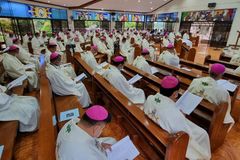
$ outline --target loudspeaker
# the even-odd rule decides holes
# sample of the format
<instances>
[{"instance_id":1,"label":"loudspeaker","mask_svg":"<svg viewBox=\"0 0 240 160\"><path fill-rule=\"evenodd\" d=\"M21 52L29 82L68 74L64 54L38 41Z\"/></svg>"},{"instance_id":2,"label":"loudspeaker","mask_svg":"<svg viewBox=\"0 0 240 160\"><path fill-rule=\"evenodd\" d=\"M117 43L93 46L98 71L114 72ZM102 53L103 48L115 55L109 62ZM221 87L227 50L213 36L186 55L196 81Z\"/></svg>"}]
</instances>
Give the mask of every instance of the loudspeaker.
<instances>
[{"instance_id":1,"label":"loudspeaker","mask_svg":"<svg viewBox=\"0 0 240 160\"><path fill-rule=\"evenodd\" d=\"M208 7L211 8L215 8L216 7L216 3L208 3Z\"/></svg>"}]
</instances>

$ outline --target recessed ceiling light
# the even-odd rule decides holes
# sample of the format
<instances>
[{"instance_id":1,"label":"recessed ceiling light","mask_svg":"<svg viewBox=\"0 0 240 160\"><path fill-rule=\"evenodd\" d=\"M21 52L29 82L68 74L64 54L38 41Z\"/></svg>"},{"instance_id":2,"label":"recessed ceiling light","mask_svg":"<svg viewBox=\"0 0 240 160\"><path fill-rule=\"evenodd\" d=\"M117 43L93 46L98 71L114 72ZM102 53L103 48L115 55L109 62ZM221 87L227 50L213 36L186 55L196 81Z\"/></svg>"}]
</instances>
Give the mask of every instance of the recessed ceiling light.
<instances>
[{"instance_id":1,"label":"recessed ceiling light","mask_svg":"<svg viewBox=\"0 0 240 160\"><path fill-rule=\"evenodd\" d=\"M101 10L104 10L104 8L101 8Z\"/></svg>"},{"instance_id":2,"label":"recessed ceiling light","mask_svg":"<svg viewBox=\"0 0 240 160\"><path fill-rule=\"evenodd\" d=\"M138 0L138 3L142 2L140 1L142 0Z\"/></svg>"},{"instance_id":3,"label":"recessed ceiling light","mask_svg":"<svg viewBox=\"0 0 240 160\"><path fill-rule=\"evenodd\" d=\"M49 3L50 3L50 1L46 1Z\"/></svg>"},{"instance_id":4,"label":"recessed ceiling light","mask_svg":"<svg viewBox=\"0 0 240 160\"><path fill-rule=\"evenodd\" d=\"M152 1L149 3L152 4Z\"/></svg>"},{"instance_id":5,"label":"recessed ceiling light","mask_svg":"<svg viewBox=\"0 0 240 160\"><path fill-rule=\"evenodd\" d=\"M63 5L66 6L66 4Z\"/></svg>"},{"instance_id":6,"label":"recessed ceiling light","mask_svg":"<svg viewBox=\"0 0 240 160\"><path fill-rule=\"evenodd\" d=\"M152 6L151 9L152 10L153 10Z\"/></svg>"}]
</instances>

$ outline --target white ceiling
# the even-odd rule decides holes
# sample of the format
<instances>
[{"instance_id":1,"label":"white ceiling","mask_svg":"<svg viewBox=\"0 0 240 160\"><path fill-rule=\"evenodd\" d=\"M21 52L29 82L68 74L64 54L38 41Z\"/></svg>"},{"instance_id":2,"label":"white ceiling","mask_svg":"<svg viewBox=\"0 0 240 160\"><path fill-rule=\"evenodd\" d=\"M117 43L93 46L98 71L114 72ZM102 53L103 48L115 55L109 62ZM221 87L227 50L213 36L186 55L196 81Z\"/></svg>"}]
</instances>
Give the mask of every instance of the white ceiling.
<instances>
[{"instance_id":1,"label":"white ceiling","mask_svg":"<svg viewBox=\"0 0 240 160\"><path fill-rule=\"evenodd\" d=\"M171 0L103 0L101 1L86 7L85 9L89 9L108 10L126 11L141 12L150 12L155 9L163 5L169 1ZM51 4L54 4L62 6L71 7L79 6L88 2L92 1L93 0L35 0L38 1L43 2Z\"/></svg>"},{"instance_id":2,"label":"white ceiling","mask_svg":"<svg viewBox=\"0 0 240 160\"><path fill-rule=\"evenodd\" d=\"M127 11L142 12L150 12L155 9L163 5L169 1L170 0L104 0L89 6L86 8L96 9L113 10Z\"/></svg>"}]
</instances>

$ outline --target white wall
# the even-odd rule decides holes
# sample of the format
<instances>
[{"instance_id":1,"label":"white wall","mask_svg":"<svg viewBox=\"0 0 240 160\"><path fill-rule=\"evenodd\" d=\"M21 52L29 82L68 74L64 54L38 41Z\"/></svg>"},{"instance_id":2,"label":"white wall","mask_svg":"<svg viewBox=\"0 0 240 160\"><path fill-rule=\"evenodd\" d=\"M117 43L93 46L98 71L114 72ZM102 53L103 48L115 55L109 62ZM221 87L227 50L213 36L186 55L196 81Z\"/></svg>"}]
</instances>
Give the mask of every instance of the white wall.
<instances>
[{"instance_id":1,"label":"white wall","mask_svg":"<svg viewBox=\"0 0 240 160\"><path fill-rule=\"evenodd\" d=\"M237 37L238 36L237 31L240 31L240 0L196 0L174 0L167 5L154 12L154 14L164 13L173 12L191 11L204 10L209 10L208 5L208 3L212 3L213 2L217 3L217 5L215 9L222 9L233 8L237 8L237 10L232 26L230 33L229 39L228 40L228 44L235 44ZM181 12L179 15L179 20L181 20ZM180 22L179 22L178 27L179 29L180 23ZM240 42L239 40L239 44L240 46Z\"/></svg>"}]
</instances>

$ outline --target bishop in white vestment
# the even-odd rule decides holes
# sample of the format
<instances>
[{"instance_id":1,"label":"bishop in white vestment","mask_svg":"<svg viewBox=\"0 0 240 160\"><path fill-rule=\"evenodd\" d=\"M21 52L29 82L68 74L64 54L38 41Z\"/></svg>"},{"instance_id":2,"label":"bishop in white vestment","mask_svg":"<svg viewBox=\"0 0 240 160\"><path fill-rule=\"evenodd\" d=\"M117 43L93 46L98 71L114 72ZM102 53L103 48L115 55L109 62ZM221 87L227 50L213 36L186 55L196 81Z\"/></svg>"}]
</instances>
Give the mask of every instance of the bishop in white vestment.
<instances>
[{"instance_id":1,"label":"bishop in white vestment","mask_svg":"<svg viewBox=\"0 0 240 160\"><path fill-rule=\"evenodd\" d=\"M111 58L113 54L111 50L107 48L106 43L106 37L102 36L104 37L101 37L101 41L98 43L97 42L98 50L98 51L102 53L103 54L107 54L108 58L108 62L112 61L111 60Z\"/></svg>"},{"instance_id":2,"label":"bishop in white vestment","mask_svg":"<svg viewBox=\"0 0 240 160\"><path fill-rule=\"evenodd\" d=\"M151 46L150 45L148 41L145 37L143 37L142 44L142 48L144 48L148 49L148 50L150 54L151 60L154 60L155 58L155 54L154 53L155 51L153 47Z\"/></svg>"},{"instance_id":3,"label":"bishop in white vestment","mask_svg":"<svg viewBox=\"0 0 240 160\"><path fill-rule=\"evenodd\" d=\"M186 157L191 160L210 160L211 156L210 144L209 139L208 133L203 129L192 122L186 118L184 116L178 108L173 100L176 100L180 86L178 79L172 76L165 76L162 81L160 88L160 92L155 95L150 95L147 99L144 105L144 111L146 115L156 123L158 124L165 130L171 134L176 133L182 131L186 132L190 136L186 154Z\"/></svg>"},{"instance_id":4,"label":"bishop in white vestment","mask_svg":"<svg viewBox=\"0 0 240 160\"><path fill-rule=\"evenodd\" d=\"M167 50L162 52L159 57L158 61L166 64L169 65L176 67L179 67L180 60L176 53L176 52L173 45L171 44L170 43L167 47Z\"/></svg>"},{"instance_id":5,"label":"bishop in white vestment","mask_svg":"<svg viewBox=\"0 0 240 160\"><path fill-rule=\"evenodd\" d=\"M129 84L125 77L121 74L120 69L122 66L124 62L124 58L121 56L116 56L118 57L114 57L112 61L112 65L104 72L103 77L109 81L112 85L126 96L130 100L135 104L143 104L145 101L145 94L143 90L138 88L136 88Z\"/></svg>"},{"instance_id":6,"label":"bishop in white vestment","mask_svg":"<svg viewBox=\"0 0 240 160\"><path fill-rule=\"evenodd\" d=\"M216 63L211 66L210 72L210 76L208 77L197 78L193 80L188 89L191 93L195 94L202 97L210 102L215 104L218 105L222 103L223 102L228 102L228 108L227 112L225 116L224 122L225 124L232 123L233 125L234 121L230 113L231 111L231 99L229 94L228 91L219 85L218 86L217 80L221 79L221 78L225 71L225 66L221 64Z\"/></svg>"},{"instance_id":7,"label":"bishop in white vestment","mask_svg":"<svg viewBox=\"0 0 240 160\"><path fill-rule=\"evenodd\" d=\"M131 44L127 41L126 40L125 36L122 40L122 43L120 45L120 54L125 57L127 58L127 62L128 64L132 64L134 59L134 54L135 48L131 47Z\"/></svg>"},{"instance_id":8,"label":"bishop in white vestment","mask_svg":"<svg viewBox=\"0 0 240 160\"><path fill-rule=\"evenodd\" d=\"M105 125L111 121L111 116L105 108L99 105L95 105L86 110L84 114L81 119L75 118L66 123L60 131L58 135L56 147L56 154L57 160L107 160L106 150L111 148L111 144L117 143L115 139L110 137L100 138L99 137L104 129Z\"/></svg>"},{"instance_id":9,"label":"bishop in white vestment","mask_svg":"<svg viewBox=\"0 0 240 160\"><path fill-rule=\"evenodd\" d=\"M141 52L141 56L136 57L136 58L133 63L133 66L137 67L137 68L146 72L150 74L152 74L151 69L151 67L146 60L147 59L151 58L149 56L149 51L147 49L143 49L142 54Z\"/></svg>"},{"instance_id":10,"label":"bishop in white vestment","mask_svg":"<svg viewBox=\"0 0 240 160\"><path fill-rule=\"evenodd\" d=\"M89 106L91 102L90 97L87 90L85 86L82 82L76 82L61 69L60 64L61 60L61 56L57 53L55 52L51 54L50 59L51 63L47 65L46 71L48 79L49 79L52 87L53 92L58 95L62 96L69 95L76 95L78 98L80 102L83 107L87 107Z\"/></svg>"},{"instance_id":11,"label":"bishop in white vestment","mask_svg":"<svg viewBox=\"0 0 240 160\"><path fill-rule=\"evenodd\" d=\"M0 121L10 121L15 120L19 121L20 126L19 129L20 132L30 132L35 131L38 127L39 111L39 107L37 99L33 97L28 96L24 96L10 95L6 94L6 87L0 85Z\"/></svg>"},{"instance_id":12,"label":"bishop in white vestment","mask_svg":"<svg viewBox=\"0 0 240 160\"><path fill-rule=\"evenodd\" d=\"M3 56L3 65L6 72L10 77L15 79L25 74L28 76L28 80L30 84L31 88L38 88L38 76L35 70L26 70L24 66L18 59L16 56L18 53L19 55L19 48L17 46L13 45L9 47L8 53L5 53Z\"/></svg>"}]
</instances>

